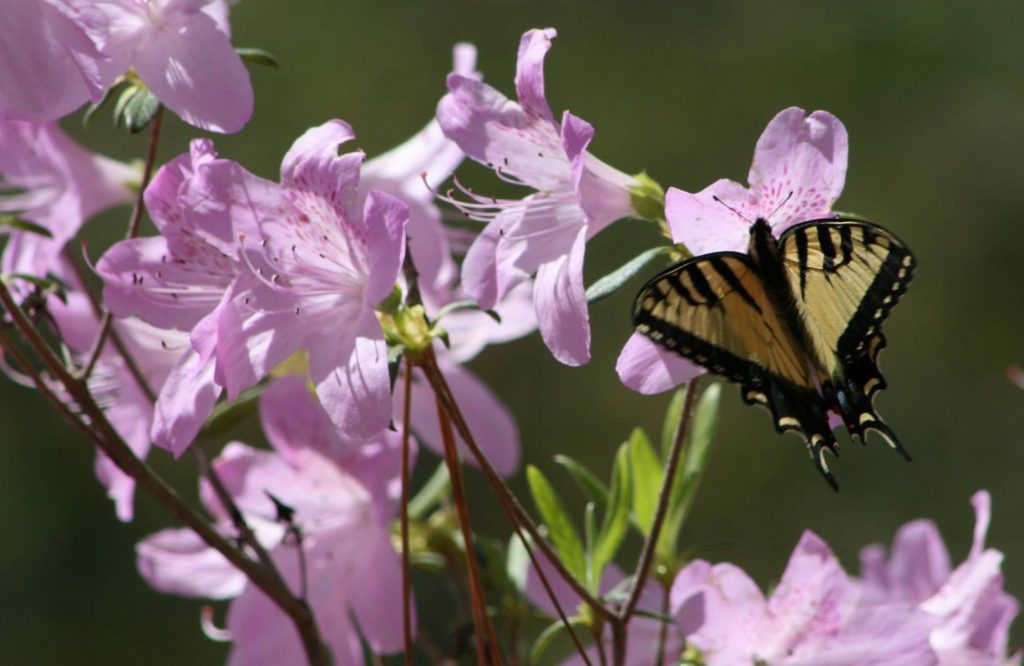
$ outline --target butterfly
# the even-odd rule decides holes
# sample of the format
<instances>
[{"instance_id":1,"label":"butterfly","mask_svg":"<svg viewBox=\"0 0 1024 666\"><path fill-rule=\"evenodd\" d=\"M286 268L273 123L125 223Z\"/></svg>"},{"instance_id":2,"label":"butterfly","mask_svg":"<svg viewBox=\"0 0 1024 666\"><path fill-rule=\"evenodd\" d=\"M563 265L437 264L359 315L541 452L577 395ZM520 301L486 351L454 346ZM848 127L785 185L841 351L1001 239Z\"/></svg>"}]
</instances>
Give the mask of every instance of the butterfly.
<instances>
[{"instance_id":1,"label":"butterfly","mask_svg":"<svg viewBox=\"0 0 1024 666\"><path fill-rule=\"evenodd\" d=\"M806 221L789 228L776 240L766 219L759 218L751 225L748 253L720 252L693 257L660 272L641 289L634 303L634 328L658 344L739 385L744 402L768 407L778 432L797 431L805 439L814 464L834 489L839 489L825 459L826 451L838 456L838 446L829 421L829 411L838 414L851 436L863 441L867 431L877 431L903 458L911 459L893 432L879 417L872 404L872 396L887 385L877 366L878 353L887 343L880 326L906 290L916 263L908 247L885 228L862 220L838 217Z\"/></svg>"}]
</instances>

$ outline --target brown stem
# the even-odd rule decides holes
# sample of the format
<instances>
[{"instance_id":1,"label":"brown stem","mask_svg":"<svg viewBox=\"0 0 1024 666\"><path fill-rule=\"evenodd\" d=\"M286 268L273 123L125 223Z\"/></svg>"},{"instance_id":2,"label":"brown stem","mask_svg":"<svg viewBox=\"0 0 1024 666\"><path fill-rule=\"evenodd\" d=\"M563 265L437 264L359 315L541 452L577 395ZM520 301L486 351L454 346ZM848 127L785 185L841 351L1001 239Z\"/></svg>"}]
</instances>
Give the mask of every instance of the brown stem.
<instances>
[{"instance_id":1,"label":"brown stem","mask_svg":"<svg viewBox=\"0 0 1024 666\"><path fill-rule=\"evenodd\" d=\"M612 664L615 666L624 666L625 662L627 643L627 622L616 622L611 623L613 653L612 656Z\"/></svg>"},{"instance_id":2,"label":"brown stem","mask_svg":"<svg viewBox=\"0 0 1024 666\"><path fill-rule=\"evenodd\" d=\"M22 337L35 352L47 370L57 378L87 420L83 420L52 392L28 358L21 354L4 332L5 348L10 352L25 373L31 376L36 386L69 422L80 431L141 489L155 499L178 521L195 532L207 545L221 553L229 562L241 571L291 618L298 631L311 666L327 666L330 661L326 647L322 644L313 614L307 605L257 563L236 548L200 515L185 503L174 489L142 462L118 434L94 400L85 383L72 376L16 303L5 284L0 280L0 300Z\"/></svg>"},{"instance_id":3,"label":"brown stem","mask_svg":"<svg viewBox=\"0 0 1024 666\"><path fill-rule=\"evenodd\" d=\"M125 238L130 239L137 236L145 208L144 195L152 176L156 160L164 107L160 106L155 115L150 132L147 154L142 178L130 219ZM110 312L106 310L101 317L100 329L89 352L86 357L87 361L77 376L81 380L87 380L91 374L101 354L112 328L113 318Z\"/></svg>"},{"instance_id":4,"label":"brown stem","mask_svg":"<svg viewBox=\"0 0 1024 666\"><path fill-rule=\"evenodd\" d=\"M660 623L656 649L656 655L652 666L663 666L668 627L668 622L662 621ZM662 590L662 598L661 613L663 617L668 616L670 609L670 592L668 587L663 585Z\"/></svg>"},{"instance_id":5,"label":"brown stem","mask_svg":"<svg viewBox=\"0 0 1024 666\"><path fill-rule=\"evenodd\" d=\"M526 511L481 451L466 422L445 378L438 367L433 349L429 348L420 356L419 363L435 393L441 401L452 422L495 492L506 514L514 525L520 525L528 533L536 547L543 552L558 574L591 609L607 621L614 621L617 616L599 601L569 573L557 556L551 549Z\"/></svg>"},{"instance_id":6,"label":"brown stem","mask_svg":"<svg viewBox=\"0 0 1024 666\"><path fill-rule=\"evenodd\" d=\"M403 633L406 666L413 666L413 654L410 565L409 517L408 510L410 499L410 436L411 390L413 367L412 360L406 357L403 397L401 456L401 510L400 514L402 553Z\"/></svg>"},{"instance_id":7,"label":"brown stem","mask_svg":"<svg viewBox=\"0 0 1024 666\"><path fill-rule=\"evenodd\" d=\"M460 466L451 424L441 400L437 399L437 410L444 448L444 457L452 483L452 496L455 503L464 545L470 589L471 607L473 618L478 663L482 666L488 663L486 655L490 652L491 664L501 666L502 660L493 627L487 612L476 559L468 506L466 501Z\"/></svg>"},{"instance_id":8,"label":"brown stem","mask_svg":"<svg viewBox=\"0 0 1024 666\"><path fill-rule=\"evenodd\" d=\"M634 577L634 585L627 603L620 613L615 624L626 625L635 611L644 587L654 556L657 543L671 500L674 482L687 434L690 417L699 379L693 379L688 386L684 406L672 446L666 464L665 474L659 494L658 502L650 531L644 544Z\"/></svg>"}]
</instances>

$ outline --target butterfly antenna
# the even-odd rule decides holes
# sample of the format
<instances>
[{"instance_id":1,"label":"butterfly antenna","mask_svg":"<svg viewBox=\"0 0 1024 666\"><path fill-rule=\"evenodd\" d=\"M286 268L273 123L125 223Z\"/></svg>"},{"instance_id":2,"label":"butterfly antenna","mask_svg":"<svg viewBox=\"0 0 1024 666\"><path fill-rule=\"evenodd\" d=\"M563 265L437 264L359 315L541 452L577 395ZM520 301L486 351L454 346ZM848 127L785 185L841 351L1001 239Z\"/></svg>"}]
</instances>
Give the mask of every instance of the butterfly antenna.
<instances>
[{"instance_id":1,"label":"butterfly antenna","mask_svg":"<svg viewBox=\"0 0 1024 666\"><path fill-rule=\"evenodd\" d=\"M768 222L781 208L785 206L792 197L794 193L791 189L786 197L772 212L772 213L766 218Z\"/></svg>"},{"instance_id":2,"label":"butterfly antenna","mask_svg":"<svg viewBox=\"0 0 1024 666\"><path fill-rule=\"evenodd\" d=\"M748 224L752 226L753 222L739 212L734 208L725 202L716 195L713 195L713 200L722 205L730 211L746 222Z\"/></svg>"}]
</instances>

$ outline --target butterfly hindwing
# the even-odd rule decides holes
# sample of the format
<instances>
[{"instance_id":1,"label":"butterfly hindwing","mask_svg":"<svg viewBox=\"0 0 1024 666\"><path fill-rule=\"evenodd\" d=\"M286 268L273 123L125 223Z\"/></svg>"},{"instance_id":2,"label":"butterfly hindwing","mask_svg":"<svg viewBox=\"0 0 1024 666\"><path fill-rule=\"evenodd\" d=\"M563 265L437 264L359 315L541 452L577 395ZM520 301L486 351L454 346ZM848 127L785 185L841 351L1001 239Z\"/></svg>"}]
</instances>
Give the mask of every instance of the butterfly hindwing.
<instances>
[{"instance_id":1,"label":"butterfly hindwing","mask_svg":"<svg viewBox=\"0 0 1024 666\"><path fill-rule=\"evenodd\" d=\"M905 244L881 227L859 220L836 219L805 222L789 229L779 238L779 250L796 307L811 348L827 379L825 390L833 394L850 434L862 437L867 428L880 432L894 448L905 454L895 437L874 411L870 398L886 384L877 366L877 354L886 342L880 330L881 324L906 290L915 266L914 258Z\"/></svg>"}]
</instances>

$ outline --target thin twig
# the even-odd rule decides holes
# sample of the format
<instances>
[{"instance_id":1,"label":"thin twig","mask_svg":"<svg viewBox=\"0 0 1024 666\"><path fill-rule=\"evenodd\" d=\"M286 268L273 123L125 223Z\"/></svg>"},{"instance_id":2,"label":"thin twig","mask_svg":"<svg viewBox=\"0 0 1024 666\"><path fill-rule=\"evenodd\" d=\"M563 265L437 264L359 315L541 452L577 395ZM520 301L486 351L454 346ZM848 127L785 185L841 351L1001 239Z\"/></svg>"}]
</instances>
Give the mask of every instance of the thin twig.
<instances>
[{"instance_id":1,"label":"thin twig","mask_svg":"<svg viewBox=\"0 0 1024 666\"><path fill-rule=\"evenodd\" d=\"M402 571L403 624L405 659L406 666L413 666L413 648L412 629L409 522L410 482L410 436L411 390L413 366L411 359L406 358L403 397L401 456L401 513Z\"/></svg>"},{"instance_id":2,"label":"thin twig","mask_svg":"<svg viewBox=\"0 0 1024 666\"><path fill-rule=\"evenodd\" d=\"M131 239L137 236L145 208L144 195L152 176L157 156L164 107L160 106L155 115L150 131L148 149L142 178L133 208L125 238ZM88 380L100 356L112 329L113 317L109 311L105 311L101 317L100 328L89 353L86 357L87 361L76 377L83 381Z\"/></svg>"},{"instance_id":3,"label":"thin twig","mask_svg":"<svg viewBox=\"0 0 1024 666\"><path fill-rule=\"evenodd\" d=\"M671 500L675 477L686 439L690 418L699 380L694 378L688 385L684 406L674 440L667 459L664 478L659 494L658 502L650 531L644 545L633 580L633 588L625 606L619 614L616 623L626 624L634 613L642 593L654 556L660 534Z\"/></svg>"},{"instance_id":4,"label":"thin twig","mask_svg":"<svg viewBox=\"0 0 1024 666\"><path fill-rule=\"evenodd\" d=\"M488 663L486 654L490 654L490 665L501 666L502 660L493 627L488 615L475 554L474 543L468 507L463 486L459 461L450 420L439 397L436 404L444 448L444 456L452 483L452 494L455 504L464 546L470 590L471 607L474 623L474 635L477 653L477 662L482 666Z\"/></svg>"},{"instance_id":5,"label":"thin twig","mask_svg":"<svg viewBox=\"0 0 1024 666\"><path fill-rule=\"evenodd\" d=\"M531 537L536 547L542 551L558 574L591 609L607 621L615 620L617 616L599 601L585 588L568 571L551 549L526 511L484 455L475 440L447 383L436 362L436 357L433 350L428 348L418 360L434 392L441 400L456 429L495 492L503 508L513 525L521 525Z\"/></svg>"},{"instance_id":6,"label":"thin twig","mask_svg":"<svg viewBox=\"0 0 1024 666\"><path fill-rule=\"evenodd\" d=\"M659 630L657 642L655 659L652 666L663 666L666 645L668 626L669 622L661 621L659 624ZM663 585L662 588L662 598L661 613L663 617L667 617L670 611L670 592L668 587Z\"/></svg>"}]
</instances>

